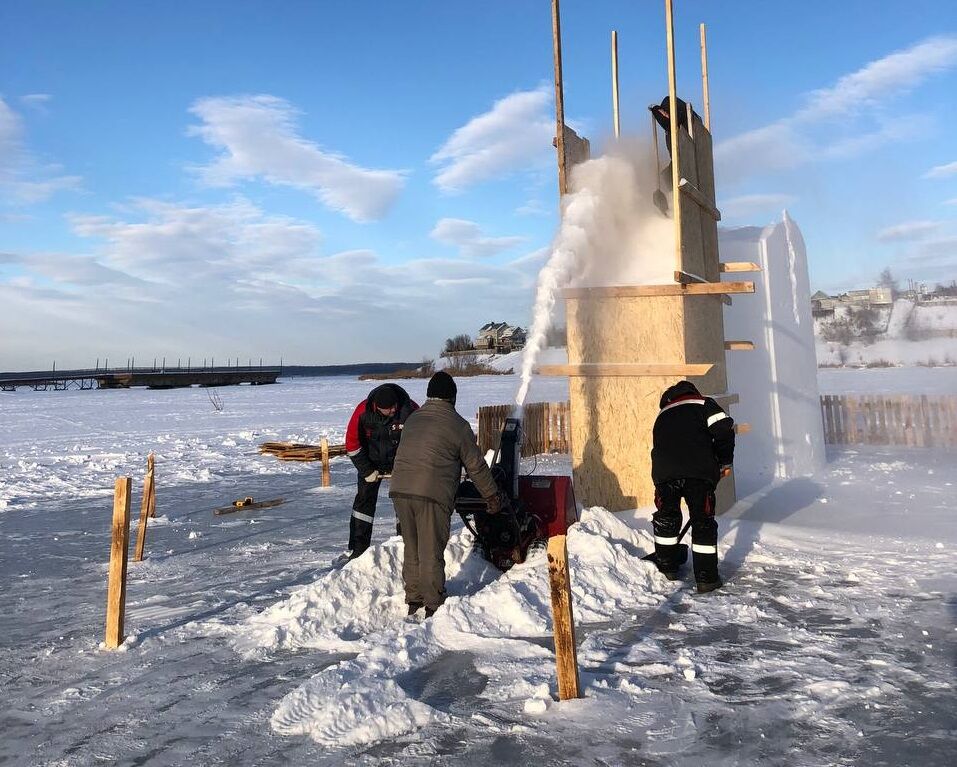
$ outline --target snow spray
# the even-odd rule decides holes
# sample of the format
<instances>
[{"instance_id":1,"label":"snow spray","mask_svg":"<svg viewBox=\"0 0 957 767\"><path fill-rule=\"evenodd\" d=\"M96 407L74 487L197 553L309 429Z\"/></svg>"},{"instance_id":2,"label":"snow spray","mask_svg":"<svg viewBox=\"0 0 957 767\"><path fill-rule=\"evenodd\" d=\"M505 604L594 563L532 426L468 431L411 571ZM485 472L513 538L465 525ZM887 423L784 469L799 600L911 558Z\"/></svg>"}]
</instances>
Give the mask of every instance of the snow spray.
<instances>
[{"instance_id":1,"label":"snow spray","mask_svg":"<svg viewBox=\"0 0 957 767\"><path fill-rule=\"evenodd\" d=\"M532 321L522 358L521 383L515 402L520 407L524 404L536 362L545 345L556 302L562 289L573 285L652 284L673 281L673 261L674 235L672 219L662 215L653 205L652 196L655 187L655 159L650 147L638 142L624 140L615 144L610 152L576 166L571 173L571 192L564 197L561 223L549 257L538 278Z\"/></svg>"}]
</instances>

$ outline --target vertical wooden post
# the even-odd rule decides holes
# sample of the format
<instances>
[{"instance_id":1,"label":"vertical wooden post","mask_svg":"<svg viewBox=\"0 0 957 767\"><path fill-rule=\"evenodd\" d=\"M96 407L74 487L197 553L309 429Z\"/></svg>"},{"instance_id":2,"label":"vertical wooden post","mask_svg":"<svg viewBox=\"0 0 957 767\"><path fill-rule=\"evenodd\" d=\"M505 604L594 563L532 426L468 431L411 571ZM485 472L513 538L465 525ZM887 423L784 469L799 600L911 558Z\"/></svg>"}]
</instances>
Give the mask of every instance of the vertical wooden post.
<instances>
[{"instance_id":1,"label":"vertical wooden post","mask_svg":"<svg viewBox=\"0 0 957 767\"><path fill-rule=\"evenodd\" d=\"M703 102L704 120L704 124L709 133L711 132L710 109L710 98L707 51L706 28L704 23L700 23L700 30L701 66L702 74Z\"/></svg>"},{"instance_id":2,"label":"vertical wooden post","mask_svg":"<svg viewBox=\"0 0 957 767\"><path fill-rule=\"evenodd\" d=\"M148 518L155 514L155 495L153 461L153 455L151 452L148 458L148 469L145 477L137 537L134 555L134 562L142 561L144 552L147 524Z\"/></svg>"},{"instance_id":3,"label":"vertical wooden post","mask_svg":"<svg viewBox=\"0 0 957 767\"><path fill-rule=\"evenodd\" d=\"M564 114L561 45L560 16L559 0L552 0L553 48L556 118L556 142L560 197L567 193L567 180L564 135Z\"/></svg>"},{"instance_id":4,"label":"vertical wooden post","mask_svg":"<svg viewBox=\"0 0 957 767\"><path fill-rule=\"evenodd\" d=\"M615 138L620 138L619 96L618 54L618 45L617 30L612 30L611 35L612 78L613 116Z\"/></svg>"},{"instance_id":5,"label":"vertical wooden post","mask_svg":"<svg viewBox=\"0 0 957 767\"><path fill-rule=\"evenodd\" d=\"M670 125L673 198L672 203L674 214L675 246L675 270L683 271L683 263L681 243L681 201L679 191L680 174L679 159L679 134L677 100L673 12L673 0L665 0L667 45L669 88L669 121Z\"/></svg>"},{"instance_id":6,"label":"vertical wooden post","mask_svg":"<svg viewBox=\"0 0 957 767\"><path fill-rule=\"evenodd\" d=\"M570 580L567 558L567 539L564 534L550 537L547 546L547 556L549 572L559 695L561 701L580 697L580 687Z\"/></svg>"},{"instance_id":7,"label":"vertical wooden post","mask_svg":"<svg viewBox=\"0 0 957 767\"><path fill-rule=\"evenodd\" d=\"M329 447L327 438L323 437L320 444L321 448L322 474L322 487L329 487L331 484L331 480L329 460Z\"/></svg>"},{"instance_id":8,"label":"vertical wooden post","mask_svg":"<svg viewBox=\"0 0 957 767\"><path fill-rule=\"evenodd\" d=\"M125 609L127 564L130 520L131 490L131 477L118 477L115 483L112 528L112 538L107 597L106 636L105 644L109 648L116 648L123 642Z\"/></svg>"},{"instance_id":9,"label":"vertical wooden post","mask_svg":"<svg viewBox=\"0 0 957 767\"><path fill-rule=\"evenodd\" d=\"M151 497L148 515L150 518L154 518L156 509L155 506L155 456L152 452L148 455L147 462L147 474L154 478L150 485Z\"/></svg>"}]
</instances>

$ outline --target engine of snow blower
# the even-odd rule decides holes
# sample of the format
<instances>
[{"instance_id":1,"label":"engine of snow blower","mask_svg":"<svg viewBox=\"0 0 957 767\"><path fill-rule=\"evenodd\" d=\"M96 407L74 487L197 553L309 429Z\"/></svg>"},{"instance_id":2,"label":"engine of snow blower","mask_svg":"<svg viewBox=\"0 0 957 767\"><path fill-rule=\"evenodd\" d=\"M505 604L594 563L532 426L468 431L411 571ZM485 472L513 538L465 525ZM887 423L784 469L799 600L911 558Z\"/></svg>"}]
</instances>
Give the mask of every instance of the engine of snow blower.
<instances>
[{"instance_id":1,"label":"engine of snow blower","mask_svg":"<svg viewBox=\"0 0 957 767\"><path fill-rule=\"evenodd\" d=\"M501 511L494 515L488 514L486 503L469 479L460 483L454 507L475 537L475 545L485 559L503 571L526 559L530 548L544 543L547 537L565 533L570 525L577 520L577 509L570 478L565 476L519 475L522 432L520 419L508 417L503 428L499 447L490 465L502 500Z\"/></svg>"}]
</instances>

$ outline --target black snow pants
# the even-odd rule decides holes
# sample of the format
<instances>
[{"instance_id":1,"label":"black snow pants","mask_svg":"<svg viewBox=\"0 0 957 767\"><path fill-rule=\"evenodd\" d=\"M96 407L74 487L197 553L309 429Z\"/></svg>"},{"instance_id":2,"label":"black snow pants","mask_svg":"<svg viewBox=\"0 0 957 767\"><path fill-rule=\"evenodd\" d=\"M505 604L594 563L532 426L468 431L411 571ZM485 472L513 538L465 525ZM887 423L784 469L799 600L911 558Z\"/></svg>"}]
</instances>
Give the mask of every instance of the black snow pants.
<instances>
[{"instance_id":1,"label":"black snow pants","mask_svg":"<svg viewBox=\"0 0 957 767\"><path fill-rule=\"evenodd\" d=\"M350 520L349 539L348 547L354 557L361 555L371 544L374 518L381 481L368 482L360 475L358 479L358 490L353 506Z\"/></svg>"},{"instance_id":2,"label":"black snow pants","mask_svg":"<svg viewBox=\"0 0 957 767\"><path fill-rule=\"evenodd\" d=\"M678 570L678 539L682 518L680 500L684 498L688 508L691 522L693 565L696 582L710 582L719 581L717 565L717 523L715 519L715 486L710 482L695 478L673 480L656 485L655 502L656 510L652 518L656 556L659 568L665 572Z\"/></svg>"}]
</instances>

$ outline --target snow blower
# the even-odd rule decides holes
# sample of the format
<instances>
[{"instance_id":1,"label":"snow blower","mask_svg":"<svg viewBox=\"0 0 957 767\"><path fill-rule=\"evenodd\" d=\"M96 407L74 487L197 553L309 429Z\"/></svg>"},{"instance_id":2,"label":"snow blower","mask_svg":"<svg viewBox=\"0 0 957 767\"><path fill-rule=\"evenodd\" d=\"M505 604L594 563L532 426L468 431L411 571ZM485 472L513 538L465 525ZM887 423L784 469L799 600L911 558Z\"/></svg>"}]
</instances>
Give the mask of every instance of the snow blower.
<instances>
[{"instance_id":1,"label":"snow blower","mask_svg":"<svg viewBox=\"0 0 957 767\"><path fill-rule=\"evenodd\" d=\"M530 550L544 545L548 537L566 533L569 526L579 519L570 477L546 475L519 475L522 434L521 421L517 418L507 418L501 434L500 444L489 466L499 488L501 511L493 515L488 513L486 503L470 480L461 481L455 500L455 508L475 538L475 547L485 559L503 571L525 561Z\"/></svg>"}]
</instances>

